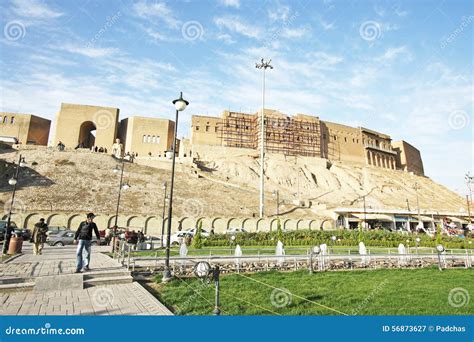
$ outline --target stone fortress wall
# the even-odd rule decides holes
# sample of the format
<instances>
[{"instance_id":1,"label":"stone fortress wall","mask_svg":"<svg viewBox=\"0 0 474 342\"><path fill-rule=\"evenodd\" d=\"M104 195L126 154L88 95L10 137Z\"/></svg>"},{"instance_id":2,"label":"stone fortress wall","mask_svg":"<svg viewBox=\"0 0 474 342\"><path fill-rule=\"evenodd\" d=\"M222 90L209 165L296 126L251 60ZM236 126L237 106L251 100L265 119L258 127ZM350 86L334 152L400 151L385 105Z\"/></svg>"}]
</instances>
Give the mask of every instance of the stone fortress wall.
<instances>
[{"instance_id":1,"label":"stone fortress wall","mask_svg":"<svg viewBox=\"0 0 474 342\"><path fill-rule=\"evenodd\" d=\"M388 135L362 127L352 127L337 123L321 120L316 116L301 114L289 116L275 110L265 109L265 152L281 154L288 156L302 156L323 158L331 162L345 162L395 170L402 170L424 176L424 171L420 151L405 141L393 142ZM164 158L167 151L171 150L174 131L174 121L164 119L136 116L119 120L119 108L62 103L56 118L56 130L53 142L53 147L60 141L68 148L81 147L88 148L95 146L106 148L111 152L116 138L120 139L123 146L122 152L136 153L141 157L153 157ZM181 157L194 158L193 151L203 150L209 146L221 146L234 149L258 150L261 143L260 129L262 116L258 112L253 114L224 111L220 117L193 115L192 119L190 139L183 139L182 151L176 149ZM0 128L4 135L18 137L22 143L28 142L38 145L46 145L49 133L50 121L31 115L27 115L3 113Z\"/></svg>"},{"instance_id":2,"label":"stone fortress wall","mask_svg":"<svg viewBox=\"0 0 474 342\"><path fill-rule=\"evenodd\" d=\"M266 152L324 158L330 161L347 162L394 170L398 169L410 172L423 176L424 172L421 156L418 150L411 145L404 141L392 142L391 136L362 127L353 127L321 120L317 117L300 114L291 117L270 109L265 109ZM190 145L191 149L188 154L201 145L210 146L222 146L246 149L258 149L260 145L260 113L250 114L224 111L221 117L215 117L195 115L192 118Z\"/></svg>"}]
</instances>

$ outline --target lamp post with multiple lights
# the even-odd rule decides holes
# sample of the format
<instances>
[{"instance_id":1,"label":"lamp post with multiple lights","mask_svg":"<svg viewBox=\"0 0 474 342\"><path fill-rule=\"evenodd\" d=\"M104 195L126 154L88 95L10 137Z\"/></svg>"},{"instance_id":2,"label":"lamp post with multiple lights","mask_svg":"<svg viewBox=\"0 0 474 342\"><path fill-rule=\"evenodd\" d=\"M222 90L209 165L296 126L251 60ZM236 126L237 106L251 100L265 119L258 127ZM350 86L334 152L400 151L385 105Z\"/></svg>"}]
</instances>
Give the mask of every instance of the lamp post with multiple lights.
<instances>
[{"instance_id":1,"label":"lamp post with multiple lights","mask_svg":"<svg viewBox=\"0 0 474 342\"><path fill-rule=\"evenodd\" d=\"M420 228L423 227L423 224L421 220L420 206L419 201L419 196L418 191L421 187L420 186L416 181L413 187L415 189L416 193L417 208L418 214L418 227L416 228Z\"/></svg>"},{"instance_id":2,"label":"lamp post with multiple lights","mask_svg":"<svg viewBox=\"0 0 474 342\"><path fill-rule=\"evenodd\" d=\"M472 192L472 186L474 183L474 176L471 176L470 173L471 172L467 172L465 176L466 183L469 191L469 195L465 196L467 197L467 202L469 222L471 223L471 206L473 201Z\"/></svg>"},{"instance_id":3,"label":"lamp post with multiple lights","mask_svg":"<svg viewBox=\"0 0 474 342\"><path fill-rule=\"evenodd\" d=\"M259 215L261 219L264 215L264 160L265 154L264 150L265 134L265 116L264 112L265 106L265 79L266 69L273 69L273 66L271 66L271 59L266 61L262 57L260 63L256 63L256 69L263 69L263 82L262 101L261 124L261 130L260 134L261 138L260 155L260 194Z\"/></svg>"},{"instance_id":4,"label":"lamp post with multiple lights","mask_svg":"<svg viewBox=\"0 0 474 342\"><path fill-rule=\"evenodd\" d=\"M20 168L26 166L25 158L20 154L17 166L15 172L14 176L8 180L9 185L13 186L12 192L12 196L8 215L5 234L5 239L2 252L5 255L8 251L9 245L13 229L11 226L11 217L13 209L14 203Z\"/></svg>"},{"instance_id":5,"label":"lamp post with multiple lights","mask_svg":"<svg viewBox=\"0 0 474 342\"><path fill-rule=\"evenodd\" d=\"M183 99L181 91L180 99L176 99L172 102L174 105L176 110L175 117L175 125L173 142L172 151L173 153L172 160L171 179L169 195L168 217L167 226L167 236L166 251L165 268L163 273L162 282L167 282L171 280L171 272L169 263L170 259L171 230L172 222L172 206L174 186L175 167L176 151L177 132L178 124L178 113L185 110L189 102Z\"/></svg>"}]
</instances>

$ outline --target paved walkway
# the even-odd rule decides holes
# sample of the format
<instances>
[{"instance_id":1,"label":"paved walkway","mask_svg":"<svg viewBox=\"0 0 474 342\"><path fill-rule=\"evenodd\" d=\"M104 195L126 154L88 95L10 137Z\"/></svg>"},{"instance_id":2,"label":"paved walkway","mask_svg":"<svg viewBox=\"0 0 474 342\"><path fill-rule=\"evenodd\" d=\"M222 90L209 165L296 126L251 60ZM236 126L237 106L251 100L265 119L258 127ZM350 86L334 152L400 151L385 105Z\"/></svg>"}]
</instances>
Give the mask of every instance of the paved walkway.
<instances>
[{"instance_id":1,"label":"paved walkway","mask_svg":"<svg viewBox=\"0 0 474 342\"><path fill-rule=\"evenodd\" d=\"M100 252L104 248L100 247L93 248L93 253L91 257L91 272L84 273L84 281L79 276L80 282L84 282L80 289L70 289L66 288L41 290L37 285L49 280L52 287L56 286L64 279L70 279L75 269L75 246L57 247L45 247L41 256L32 255L31 245L27 244L23 250L24 254L0 265L0 282L15 287L13 291L0 290L0 315L172 315L170 311L144 288L139 283L133 282L127 270L114 260Z\"/></svg>"}]
</instances>

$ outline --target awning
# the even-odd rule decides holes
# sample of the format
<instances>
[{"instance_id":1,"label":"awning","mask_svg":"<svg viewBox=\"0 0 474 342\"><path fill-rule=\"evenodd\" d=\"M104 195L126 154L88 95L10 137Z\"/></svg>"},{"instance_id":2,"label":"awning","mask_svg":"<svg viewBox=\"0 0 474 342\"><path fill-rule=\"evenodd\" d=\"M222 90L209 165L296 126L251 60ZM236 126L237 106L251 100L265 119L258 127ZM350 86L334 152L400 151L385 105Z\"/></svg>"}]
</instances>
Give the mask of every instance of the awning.
<instances>
[{"instance_id":1,"label":"awning","mask_svg":"<svg viewBox=\"0 0 474 342\"><path fill-rule=\"evenodd\" d=\"M362 220L366 219L369 220L373 220L386 221L393 222L393 217L388 215L382 214L365 214L361 213L363 214L351 214L354 216Z\"/></svg>"},{"instance_id":2,"label":"awning","mask_svg":"<svg viewBox=\"0 0 474 342\"><path fill-rule=\"evenodd\" d=\"M463 223L467 224L468 222L462 219L455 217L448 217L451 221L459 223Z\"/></svg>"},{"instance_id":3,"label":"awning","mask_svg":"<svg viewBox=\"0 0 474 342\"><path fill-rule=\"evenodd\" d=\"M399 216L395 215L394 217L396 222L408 222L408 216Z\"/></svg>"},{"instance_id":4,"label":"awning","mask_svg":"<svg viewBox=\"0 0 474 342\"><path fill-rule=\"evenodd\" d=\"M420 215L420 218L422 222L429 222L438 221L438 220L431 218L433 217ZM411 221L419 222L418 221L418 215L412 215L411 217Z\"/></svg>"}]
</instances>

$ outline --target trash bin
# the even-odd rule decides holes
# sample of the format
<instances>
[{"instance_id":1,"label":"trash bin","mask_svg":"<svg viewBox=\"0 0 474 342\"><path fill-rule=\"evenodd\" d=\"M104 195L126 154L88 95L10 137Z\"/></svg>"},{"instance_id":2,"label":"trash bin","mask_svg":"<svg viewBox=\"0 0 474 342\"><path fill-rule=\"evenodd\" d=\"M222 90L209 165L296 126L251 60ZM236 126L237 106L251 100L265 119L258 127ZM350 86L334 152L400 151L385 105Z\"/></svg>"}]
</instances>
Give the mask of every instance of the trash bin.
<instances>
[{"instance_id":1,"label":"trash bin","mask_svg":"<svg viewBox=\"0 0 474 342\"><path fill-rule=\"evenodd\" d=\"M22 249L23 239L20 237L12 236L10 240L9 247L7 254L11 255L21 253Z\"/></svg>"}]
</instances>

